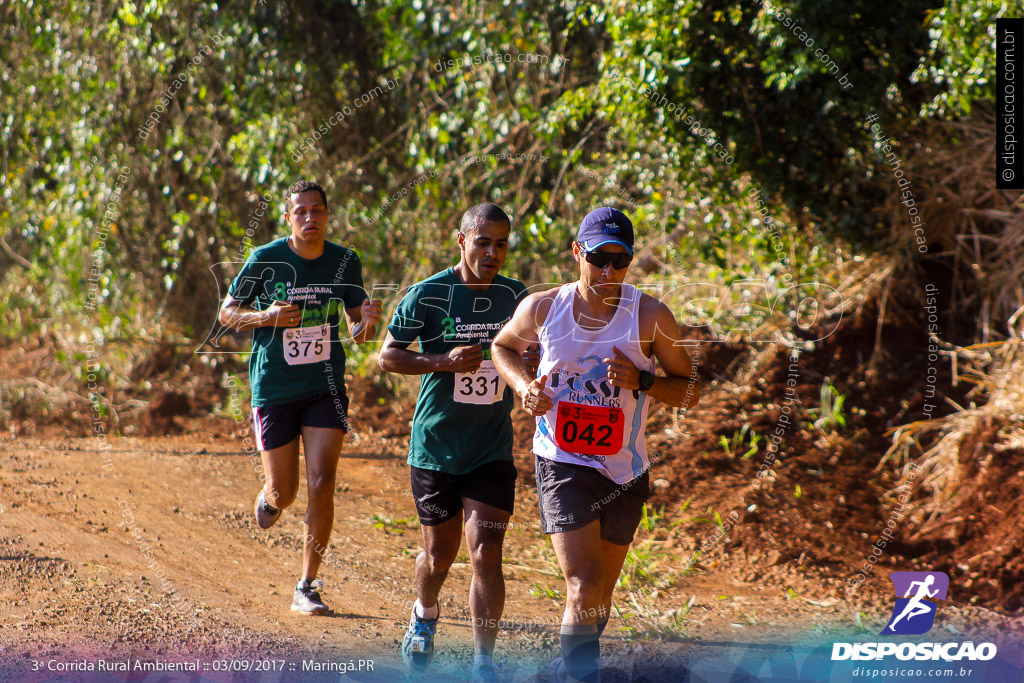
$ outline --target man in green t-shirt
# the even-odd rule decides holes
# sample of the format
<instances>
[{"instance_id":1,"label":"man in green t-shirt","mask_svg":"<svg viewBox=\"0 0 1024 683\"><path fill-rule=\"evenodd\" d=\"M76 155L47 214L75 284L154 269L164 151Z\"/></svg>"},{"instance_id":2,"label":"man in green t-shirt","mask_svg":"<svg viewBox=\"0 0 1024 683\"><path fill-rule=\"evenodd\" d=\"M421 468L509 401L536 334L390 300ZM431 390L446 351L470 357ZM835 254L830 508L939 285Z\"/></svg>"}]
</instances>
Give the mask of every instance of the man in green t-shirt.
<instances>
[{"instance_id":1,"label":"man in green t-shirt","mask_svg":"<svg viewBox=\"0 0 1024 683\"><path fill-rule=\"evenodd\" d=\"M268 529L295 500L299 484L299 438L305 452L308 501L304 522L303 572L294 592L291 609L304 614L323 614L329 612L318 591L324 582L315 579L331 534L334 512L333 498L337 464L347 427L348 400L344 384L345 351L339 335L340 311L344 312L351 338L359 344L373 340L382 304L366 298L358 254L324 239L329 214L324 189L315 182L301 181L290 186L285 195L286 219L292 234L253 250L230 287L218 317L222 325L239 330L254 329L249 371L252 394L252 423L266 478L253 508L258 527Z\"/></svg>"},{"instance_id":2,"label":"man in green t-shirt","mask_svg":"<svg viewBox=\"0 0 1024 683\"><path fill-rule=\"evenodd\" d=\"M416 561L417 599L402 647L403 658L412 670L425 671L433 656L433 639L439 615L438 594L461 545L465 515L465 533L473 574L470 593L475 655L472 680L496 681L491 658L504 603L504 583L501 564L503 538L513 509L517 473L513 463L512 394L497 374L490 359L490 343L510 317L526 292L523 283L498 274L507 256L511 221L500 207L487 203L474 206L464 214L457 240L461 257L459 263L411 287L396 311L378 360L382 370L423 377L414 416L410 446L411 481L425 546ZM526 351L527 362L536 365L536 352ZM418 339L420 352L408 347Z\"/></svg>"}]
</instances>

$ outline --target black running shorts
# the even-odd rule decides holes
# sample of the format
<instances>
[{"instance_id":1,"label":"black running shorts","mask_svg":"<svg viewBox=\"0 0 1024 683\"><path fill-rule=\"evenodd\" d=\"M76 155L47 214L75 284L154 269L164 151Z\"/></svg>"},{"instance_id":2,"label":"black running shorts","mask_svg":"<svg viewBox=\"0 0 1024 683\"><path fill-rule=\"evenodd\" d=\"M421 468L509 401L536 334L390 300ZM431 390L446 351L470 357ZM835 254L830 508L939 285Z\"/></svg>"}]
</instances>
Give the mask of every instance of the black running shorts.
<instances>
[{"instance_id":1,"label":"black running shorts","mask_svg":"<svg viewBox=\"0 0 1024 683\"><path fill-rule=\"evenodd\" d=\"M536 456L536 474L542 529L547 534L568 532L581 528L599 519L601 538L616 545L630 545L642 515L643 507L649 495L649 476L647 471L625 484L617 484L596 469L588 466L563 463Z\"/></svg>"},{"instance_id":2,"label":"black running shorts","mask_svg":"<svg viewBox=\"0 0 1024 683\"><path fill-rule=\"evenodd\" d=\"M517 471L512 461L491 461L463 475L454 475L443 472L411 466L411 485L421 526L435 526L451 519L463 508L463 497L493 506L512 514L514 510L515 488Z\"/></svg>"},{"instance_id":3,"label":"black running shorts","mask_svg":"<svg viewBox=\"0 0 1024 683\"><path fill-rule=\"evenodd\" d=\"M347 415L349 400L343 387L335 394L329 393L298 401L276 405L253 407L251 416L254 433L258 448L262 451L268 451L286 445L300 435L302 426L339 429L347 433L349 428Z\"/></svg>"}]
</instances>

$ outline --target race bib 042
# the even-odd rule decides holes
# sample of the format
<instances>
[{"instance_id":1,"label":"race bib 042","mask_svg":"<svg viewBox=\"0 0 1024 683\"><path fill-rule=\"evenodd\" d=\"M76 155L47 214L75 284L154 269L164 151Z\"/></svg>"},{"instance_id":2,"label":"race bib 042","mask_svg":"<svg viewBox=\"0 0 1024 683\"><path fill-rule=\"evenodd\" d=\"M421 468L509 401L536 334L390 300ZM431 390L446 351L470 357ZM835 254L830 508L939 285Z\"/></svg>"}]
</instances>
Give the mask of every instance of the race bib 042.
<instances>
[{"instance_id":1,"label":"race bib 042","mask_svg":"<svg viewBox=\"0 0 1024 683\"><path fill-rule=\"evenodd\" d=\"M329 323L324 325L284 329L283 341L284 357L287 364L292 365L300 365L320 362L328 360L330 356L330 348Z\"/></svg>"},{"instance_id":2,"label":"race bib 042","mask_svg":"<svg viewBox=\"0 0 1024 683\"><path fill-rule=\"evenodd\" d=\"M484 360L476 372L472 373L455 373L454 402L461 403L483 405L494 404L502 399L506 385L505 381L499 376L492 360Z\"/></svg>"},{"instance_id":3,"label":"race bib 042","mask_svg":"<svg viewBox=\"0 0 1024 683\"><path fill-rule=\"evenodd\" d=\"M607 456L616 454L621 448L624 434L624 415L620 408L614 407L582 405L568 402L560 401L557 406L555 437L557 445L564 451L587 455L598 455Z\"/></svg>"}]
</instances>

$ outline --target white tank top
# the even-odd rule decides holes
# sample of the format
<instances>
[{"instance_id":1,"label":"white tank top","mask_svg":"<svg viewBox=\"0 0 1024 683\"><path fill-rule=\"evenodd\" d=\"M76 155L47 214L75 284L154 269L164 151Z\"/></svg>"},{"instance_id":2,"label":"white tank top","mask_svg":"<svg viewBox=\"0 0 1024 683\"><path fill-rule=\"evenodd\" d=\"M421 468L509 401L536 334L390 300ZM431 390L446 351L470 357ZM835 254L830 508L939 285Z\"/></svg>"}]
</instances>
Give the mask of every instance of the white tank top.
<instances>
[{"instance_id":1,"label":"white tank top","mask_svg":"<svg viewBox=\"0 0 1024 683\"><path fill-rule=\"evenodd\" d=\"M630 285L621 284L621 304L606 327L592 331L581 328L574 320L573 305L578 283L571 283L561 287L555 297L539 333L541 356L538 376L548 375L547 389L555 396L555 405L548 413L537 418L533 446L534 454L554 461L593 467L618 484L624 484L641 475L649 466L644 436L649 400L643 391L635 399L632 391L612 386L607 380L607 366L602 359L614 357L614 345L641 370L654 371L654 359L644 356L640 346L639 319L640 291Z\"/></svg>"}]
</instances>

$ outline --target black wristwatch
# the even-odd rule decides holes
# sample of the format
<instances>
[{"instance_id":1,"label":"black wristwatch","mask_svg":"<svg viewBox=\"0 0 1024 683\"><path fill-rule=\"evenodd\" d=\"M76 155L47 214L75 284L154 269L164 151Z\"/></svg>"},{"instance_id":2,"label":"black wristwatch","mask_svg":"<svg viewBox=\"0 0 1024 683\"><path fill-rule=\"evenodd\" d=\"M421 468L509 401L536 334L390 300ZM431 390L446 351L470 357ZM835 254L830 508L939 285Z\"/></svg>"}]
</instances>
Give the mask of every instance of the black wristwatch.
<instances>
[{"instance_id":1,"label":"black wristwatch","mask_svg":"<svg viewBox=\"0 0 1024 683\"><path fill-rule=\"evenodd\" d=\"M654 375L641 369L639 377L639 390L645 392L651 389L653 386L655 378Z\"/></svg>"},{"instance_id":2,"label":"black wristwatch","mask_svg":"<svg viewBox=\"0 0 1024 683\"><path fill-rule=\"evenodd\" d=\"M653 386L655 378L654 375L641 369L639 377L639 389L633 391L635 398L639 398L639 392L641 391L645 392L651 389Z\"/></svg>"}]
</instances>

